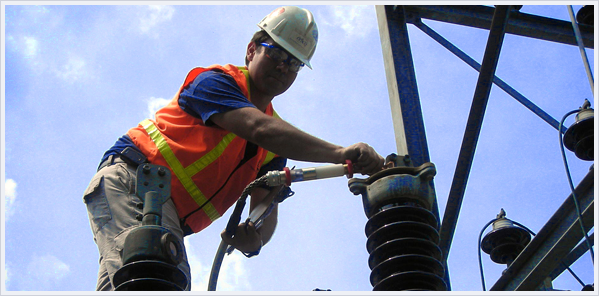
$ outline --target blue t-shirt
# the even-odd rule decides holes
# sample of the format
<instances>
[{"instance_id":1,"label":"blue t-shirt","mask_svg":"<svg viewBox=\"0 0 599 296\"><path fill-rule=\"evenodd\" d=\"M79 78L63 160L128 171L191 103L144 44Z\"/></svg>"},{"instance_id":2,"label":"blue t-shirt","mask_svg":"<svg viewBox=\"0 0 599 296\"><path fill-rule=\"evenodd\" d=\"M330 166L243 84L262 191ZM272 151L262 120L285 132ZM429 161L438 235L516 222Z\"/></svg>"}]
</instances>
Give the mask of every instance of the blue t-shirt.
<instances>
[{"instance_id":1,"label":"blue t-shirt","mask_svg":"<svg viewBox=\"0 0 599 296\"><path fill-rule=\"evenodd\" d=\"M233 77L218 70L206 71L198 75L191 84L182 90L178 100L180 108L192 116L199 118L208 126L214 125L210 119L212 115L226 112L240 108L249 107L256 108L245 96L237 84ZM140 152L127 134L118 139L114 145L108 150L104 154L100 164L104 162L109 156L117 154L127 147L135 149ZM276 157L268 164L262 167L258 176L261 176L272 170L282 170L286 166L287 158Z\"/></svg>"}]
</instances>

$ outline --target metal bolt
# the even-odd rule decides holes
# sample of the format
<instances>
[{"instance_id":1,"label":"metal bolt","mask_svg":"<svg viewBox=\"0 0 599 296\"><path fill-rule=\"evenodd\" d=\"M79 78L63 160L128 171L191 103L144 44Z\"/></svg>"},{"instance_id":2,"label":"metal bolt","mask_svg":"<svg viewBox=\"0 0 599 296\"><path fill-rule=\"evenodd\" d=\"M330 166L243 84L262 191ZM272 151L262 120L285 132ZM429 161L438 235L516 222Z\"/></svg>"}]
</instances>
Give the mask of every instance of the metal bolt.
<instances>
[{"instance_id":1,"label":"metal bolt","mask_svg":"<svg viewBox=\"0 0 599 296\"><path fill-rule=\"evenodd\" d=\"M143 220L143 215L141 214L137 214L136 216L136 220L141 221Z\"/></svg>"},{"instance_id":2,"label":"metal bolt","mask_svg":"<svg viewBox=\"0 0 599 296\"><path fill-rule=\"evenodd\" d=\"M139 209L143 209L144 203L142 202L140 202L136 204L137 208Z\"/></svg>"},{"instance_id":3,"label":"metal bolt","mask_svg":"<svg viewBox=\"0 0 599 296\"><path fill-rule=\"evenodd\" d=\"M161 176L165 176L166 172L164 168L163 167L159 167L158 170L158 175Z\"/></svg>"},{"instance_id":4,"label":"metal bolt","mask_svg":"<svg viewBox=\"0 0 599 296\"><path fill-rule=\"evenodd\" d=\"M142 168L144 174L149 174L151 170L151 167L150 166L146 164L146 165L143 166L143 170Z\"/></svg>"}]
</instances>

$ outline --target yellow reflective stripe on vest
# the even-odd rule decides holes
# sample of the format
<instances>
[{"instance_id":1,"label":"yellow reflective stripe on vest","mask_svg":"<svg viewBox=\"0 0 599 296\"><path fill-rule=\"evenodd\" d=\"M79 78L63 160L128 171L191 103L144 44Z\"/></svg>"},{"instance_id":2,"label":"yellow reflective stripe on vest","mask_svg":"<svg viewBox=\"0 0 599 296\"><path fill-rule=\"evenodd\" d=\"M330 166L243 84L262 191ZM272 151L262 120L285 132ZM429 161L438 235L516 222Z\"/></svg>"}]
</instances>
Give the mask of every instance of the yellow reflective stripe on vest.
<instances>
[{"instance_id":1,"label":"yellow reflective stripe on vest","mask_svg":"<svg viewBox=\"0 0 599 296\"><path fill-rule=\"evenodd\" d=\"M269 151L268 151L265 159L262 164L262 166L265 165L271 161L276 155L276 154Z\"/></svg>"},{"instance_id":2,"label":"yellow reflective stripe on vest","mask_svg":"<svg viewBox=\"0 0 599 296\"><path fill-rule=\"evenodd\" d=\"M140 123L145 129L172 170L184 187L198 205L204 205L202 209L210 219L213 222L221 216L214 207L206 198L193 181L187 171L176 157L168 144L160 132L151 120L146 119Z\"/></svg>"},{"instance_id":3,"label":"yellow reflective stripe on vest","mask_svg":"<svg viewBox=\"0 0 599 296\"><path fill-rule=\"evenodd\" d=\"M209 152L197 161L185 168L186 175L192 176L199 172L219 157L221 156L225 149L229 144L236 136L235 134L229 133Z\"/></svg>"}]
</instances>

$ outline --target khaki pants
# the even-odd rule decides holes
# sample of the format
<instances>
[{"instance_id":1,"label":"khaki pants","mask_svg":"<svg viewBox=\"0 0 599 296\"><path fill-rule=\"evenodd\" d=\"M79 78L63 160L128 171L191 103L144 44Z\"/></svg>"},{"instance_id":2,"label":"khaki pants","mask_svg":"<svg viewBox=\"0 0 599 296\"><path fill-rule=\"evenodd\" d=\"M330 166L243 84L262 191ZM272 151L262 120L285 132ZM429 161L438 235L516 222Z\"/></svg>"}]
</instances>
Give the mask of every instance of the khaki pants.
<instances>
[{"instance_id":1,"label":"khaki pants","mask_svg":"<svg viewBox=\"0 0 599 296\"><path fill-rule=\"evenodd\" d=\"M109 291L114 290L113 279L114 274L122 265L121 259L124 242L127 235L132 229L141 225L141 221L136 220L136 216L143 211L136 206L143 200L135 195L136 172L135 168L116 157L113 165L106 166L95 174L84 194L84 202L87 208L94 240L97 244L100 255L97 291ZM171 198L163 204L162 213L162 226L166 228L180 240L183 246L183 232L180 226L177 212ZM177 267L186 274L189 284L186 290L190 290L191 283L190 270L184 246L183 247L183 260Z\"/></svg>"}]
</instances>

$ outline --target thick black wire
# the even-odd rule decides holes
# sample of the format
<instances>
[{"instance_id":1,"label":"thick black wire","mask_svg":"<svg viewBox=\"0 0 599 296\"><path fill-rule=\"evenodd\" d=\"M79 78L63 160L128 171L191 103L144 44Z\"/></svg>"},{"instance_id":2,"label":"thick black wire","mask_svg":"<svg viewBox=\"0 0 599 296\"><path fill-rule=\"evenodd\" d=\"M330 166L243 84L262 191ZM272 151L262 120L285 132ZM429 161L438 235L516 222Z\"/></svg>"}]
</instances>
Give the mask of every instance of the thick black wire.
<instances>
[{"instance_id":1,"label":"thick black wire","mask_svg":"<svg viewBox=\"0 0 599 296\"><path fill-rule=\"evenodd\" d=\"M572 197L575 205L580 227L590 252L593 264L594 266L594 251L590 243L590 239L587 232L585 231L584 226L582 220L582 216L581 212L580 207L576 198L575 191L570 173L564 148L563 140L561 130L564 122L567 117L582 110L582 109L573 110L565 114L560 122L558 130L560 146L563 160L570 187L572 192Z\"/></svg>"},{"instance_id":2,"label":"thick black wire","mask_svg":"<svg viewBox=\"0 0 599 296\"><path fill-rule=\"evenodd\" d=\"M481 241L482 235L488 226L501 218L495 218L490 221L484 226L479 235L478 242L478 252L479 266L481 278L481 282L483 291L487 291L486 290L483 267L482 261L481 250ZM566 268L575 279L584 287L585 285L583 281L570 269L567 265ZM514 224L528 231L531 235L536 236L536 233L535 233L525 226L515 221L509 220ZM565 266L563 262L559 263Z\"/></svg>"},{"instance_id":3,"label":"thick black wire","mask_svg":"<svg viewBox=\"0 0 599 296\"><path fill-rule=\"evenodd\" d=\"M229 235L233 236L236 228L241 220L241 215L246 203L247 198L253 189L266 184L267 176L262 176L246 186L237 202L235 207L229 219L226 230ZM208 291L216 291L217 282L219 273L225 253L227 252L228 244L221 240L219 247L217 250L211 271L208 284Z\"/></svg>"},{"instance_id":4,"label":"thick black wire","mask_svg":"<svg viewBox=\"0 0 599 296\"><path fill-rule=\"evenodd\" d=\"M479 266L481 278L482 288L483 291L486 291L484 275L482 262L481 251L481 241L482 235L488 226L499 219L500 218L497 218L490 221L484 226L479 235L478 242L478 252Z\"/></svg>"}]
</instances>

